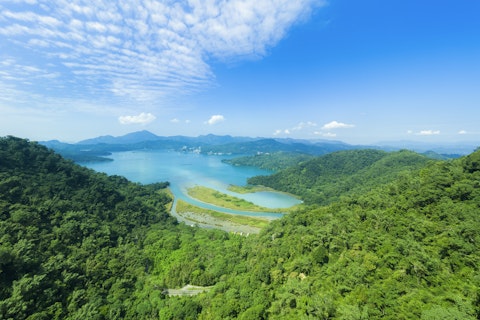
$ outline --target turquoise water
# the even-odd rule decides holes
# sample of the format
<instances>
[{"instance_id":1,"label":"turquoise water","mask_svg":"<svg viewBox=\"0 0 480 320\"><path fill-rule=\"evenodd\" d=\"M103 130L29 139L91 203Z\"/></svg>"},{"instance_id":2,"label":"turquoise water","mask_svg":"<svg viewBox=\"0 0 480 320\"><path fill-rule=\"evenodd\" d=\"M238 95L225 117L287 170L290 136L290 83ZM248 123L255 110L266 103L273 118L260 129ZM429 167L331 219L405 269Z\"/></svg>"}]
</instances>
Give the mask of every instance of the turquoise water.
<instances>
[{"instance_id":1,"label":"turquoise water","mask_svg":"<svg viewBox=\"0 0 480 320\"><path fill-rule=\"evenodd\" d=\"M221 209L192 199L187 195L186 188L196 185L205 186L252 202L258 205L270 208L288 208L301 202L300 200L285 194L273 192L261 192L246 194L240 194L232 192L226 189L230 184L244 186L249 177L257 175L269 175L270 171L249 167L237 167L220 162L229 156L204 155L192 153L185 153L162 150L156 151L134 151L113 153L110 157L115 161L108 162L86 163L82 165L95 170L112 175L121 175L134 182L145 184L157 182L170 181L171 189L175 197L201 207L230 213L252 215L259 215L235 210ZM281 217L281 213L261 214L262 216Z\"/></svg>"}]
</instances>

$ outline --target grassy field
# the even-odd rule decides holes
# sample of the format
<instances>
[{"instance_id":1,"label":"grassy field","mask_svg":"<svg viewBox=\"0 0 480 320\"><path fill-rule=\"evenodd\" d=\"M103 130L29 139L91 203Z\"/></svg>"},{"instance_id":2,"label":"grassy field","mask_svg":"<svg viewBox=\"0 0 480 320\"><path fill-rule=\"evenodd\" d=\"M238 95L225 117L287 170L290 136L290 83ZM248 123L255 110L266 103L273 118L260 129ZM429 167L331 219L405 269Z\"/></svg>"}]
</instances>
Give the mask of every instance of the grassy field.
<instances>
[{"instance_id":1,"label":"grassy field","mask_svg":"<svg viewBox=\"0 0 480 320\"><path fill-rule=\"evenodd\" d=\"M205 223L205 218L211 218L232 224L246 225L251 226L257 228L262 228L269 224L269 220L255 217L222 213L212 210L201 208L190 204L182 200L178 200L177 203L176 210L179 215L186 213L193 213L198 216L198 220L193 222Z\"/></svg>"},{"instance_id":2,"label":"grassy field","mask_svg":"<svg viewBox=\"0 0 480 320\"><path fill-rule=\"evenodd\" d=\"M268 191L275 192L275 190L271 188L262 186L254 186L250 185L244 186L233 185L229 185L228 190L234 192L241 194L253 193L257 192Z\"/></svg>"},{"instance_id":3,"label":"grassy field","mask_svg":"<svg viewBox=\"0 0 480 320\"><path fill-rule=\"evenodd\" d=\"M213 189L202 186L195 186L188 189L188 195L196 199L206 203L221 207L226 208L243 211L260 212L284 212L285 210L267 208L256 205L254 203L232 196L219 192Z\"/></svg>"}]
</instances>

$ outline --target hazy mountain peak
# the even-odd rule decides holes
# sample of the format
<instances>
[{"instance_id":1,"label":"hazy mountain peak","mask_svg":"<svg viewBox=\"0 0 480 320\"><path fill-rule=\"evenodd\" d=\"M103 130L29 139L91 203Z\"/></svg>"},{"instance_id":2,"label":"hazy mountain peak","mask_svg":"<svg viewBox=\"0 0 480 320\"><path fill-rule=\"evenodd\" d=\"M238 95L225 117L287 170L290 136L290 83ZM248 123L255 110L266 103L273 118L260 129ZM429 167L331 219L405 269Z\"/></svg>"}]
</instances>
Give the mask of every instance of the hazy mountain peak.
<instances>
[{"instance_id":1,"label":"hazy mountain peak","mask_svg":"<svg viewBox=\"0 0 480 320\"><path fill-rule=\"evenodd\" d=\"M111 144L125 144L136 143L146 141L158 140L159 137L152 133L146 130L141 130L143 131L138 131L126 134L122 136L114 137L110 135L100 136L95 138L83 140L76 144L98 144L102 143Z\"/></svg>"}]
</instances>

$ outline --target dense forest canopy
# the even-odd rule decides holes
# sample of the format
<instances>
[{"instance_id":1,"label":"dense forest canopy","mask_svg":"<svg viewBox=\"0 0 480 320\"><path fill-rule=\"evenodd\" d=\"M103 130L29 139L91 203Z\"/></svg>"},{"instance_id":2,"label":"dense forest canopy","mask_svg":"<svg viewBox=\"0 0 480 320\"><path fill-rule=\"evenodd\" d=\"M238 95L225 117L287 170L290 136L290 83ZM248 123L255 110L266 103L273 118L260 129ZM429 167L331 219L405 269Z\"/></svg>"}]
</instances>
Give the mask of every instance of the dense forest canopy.
<instances>
[{"instance_id":1,"label":"dense forest canopy","mask_svg":"<svg viewBox=\"0 0 480 320\"><path fill-rule=\"evenodd\" d=\"M165 210L165 205L172 200L160 190L169 184L161 183L145 186L128 182L125 178L97 173L63 159L58 155L35 143L12 137L0 138L0 319L89 319L156 318L166 301L162 291L166 286L180 286L189 282L205 285L213 285L223 273L230 271L218 258L224 261L225 255L206 259L217 252L225 251L224 246L229 246L229 235L219 231L208 231L179 225ZM145 305L144 296L150 296L151 304ZM177 313L172 313L172 318L179 318ZM154 280L148 280L154 274Z\"/></svg>"},{"instance_id":2,"label":"dense forest canopy","mask_svg":"<svg viewBox=\"0 0 480 320\"><path fill-rule=\"evenodd\" d=\"M300 196L308 204L326 204L334 202L344 195L368 191L377 185L393 181L401 172L416 170L425 166L431 159L416 153L405 150L394 152L388 152L370 149L352 150L335 152L294 165L269 176L260 176L249 178L248 183L255 185L263 185L278 190L291 193Z\"/></svg>"},{"instance_id":3,"label":"dense forest canopy","mask_svg":"<svg viewBox=\"0 0 480 320\"><path fill-rule=\"evenodd\" d=\"M324 207L311 206L272 223L260 236L247 258L248 271L224 282L225 290L210 298L215 306L228 306L227 294L263 296L268 303L229 304L232 308L223 315L233 317L248 314L254 318L295 319L305 318L318 319L477 319L480 315L480 280L478 276L480 257L478 250L480 225L480 151L467 157L451 162L432 163L419 171L405 172L393 182L379 186L369 192L343 197L340 201Z\"/></svg>"},{"instance_id":4,"label":"dense forest canopy","mask_svg":"<svg viewBox=\"0 0 480 320\"><path fill-rule=\"evenodd\" d=\"M302 153L282 152L276 152L274 153L260 153L253 156L245 156L228 159L223 160L223 162L236 166L250 166L268 170L276 171L292 167L302 162L309 160L315 157L312 155Z\"/></svg>"},{"instance_id":5,"label":"dense forest canopy","mask_svg":"<svg viewBox=\"0 0 480 320\"><path fill-rule=\"evenodd\" d=\"M166 211L165 206L171 201L163 189L168 184L138 185L117 176L111 177L82 168L37 144L13 137L0 138L0 319L347 319L478 319L480 315L480 252L480 150L455 161L418 161L416 155L405 151L389 154L368 150L353 154L339 153L330 155L329 161L302 165L305 177L298 171L299 181L320 187L321 176L335 173L323 183L339 191L337 199L327 205L312 204L273 222L258 235L244 237L215 230L207 230L178 224ZM187 284L207 286L209 291L195 296L173 297L167 295L165 288L179 288ZM349 184L359 172L369 188L344 188L346 178Z\"/></svg>"}]
</instances>

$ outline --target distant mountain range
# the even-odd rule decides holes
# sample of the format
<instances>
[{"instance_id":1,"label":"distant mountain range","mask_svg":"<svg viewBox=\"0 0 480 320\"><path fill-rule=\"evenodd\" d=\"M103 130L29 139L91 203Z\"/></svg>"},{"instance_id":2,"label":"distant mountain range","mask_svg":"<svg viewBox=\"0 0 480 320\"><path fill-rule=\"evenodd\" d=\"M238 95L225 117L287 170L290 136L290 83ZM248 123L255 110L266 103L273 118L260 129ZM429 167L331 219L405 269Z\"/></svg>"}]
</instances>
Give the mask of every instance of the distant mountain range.
<instances>
[{"instance_id":1,"label":"distant mountain range","mask_svg":"<svg viewBox=\"0 0 480 320\"><path fill-rule=\"evenodd\" d=\"M234 137L227 135L223 136L219 136L211 134L207 135L202 135L197 137L177 136L170 136L166 137L162 136L158 136L148 131L143 130L116 137L110 135L98 137L81 141L76 144L83 145L106 144L136 144L148 142L173 142L190 145L193 144L199 144L215 145L250 141L256 140L254 138L242 137Z\"/></svg>"},{"instance_id":2,"label":"distant mountain range","mask_svg":"<svg viewBox=\"0 0 480 320\"><path fill-rule=\"evenodd\" d=\"M446 154L460 156L469 154L473 152L476 148L480 147L480 142L466 142L444 143L431 143L416 141L400 140L402 141L384 141L376 143L377 146L384 150L393 150L406 149L411 150L422 153L432 151L436 153L442 154Z\"/></svg>"},{"instance_id":3,"label":"distant mountain range","mask_svg":"<svg viewBox=\"0 0 480 320\"><path fill-rule=\"evenodd\" d=\"M78 162L91 161L110 161L105 156L113 152L148 149L146 150L156 150L167 149L188 152L196 152L206 154L225 154L250 155L263 153L288 152L315 155L322 155L337 151L355 149L379 149L389 151L405 149L426 153L431 157L438 158L451 158L470 153L477 147L473 144L455 145L431 145L407 141L395 142L384 142L377 145L351 145L340 141L324 140L310 140L283 138L269 138L233 137L229 135L222 136L210 134L196 137L178 136L158 136L148 131L143 130L116 137L109 135L84 140L74 144L66 143L55 140L39 142L65 157Z\"/></svg>"}]
</instances>

